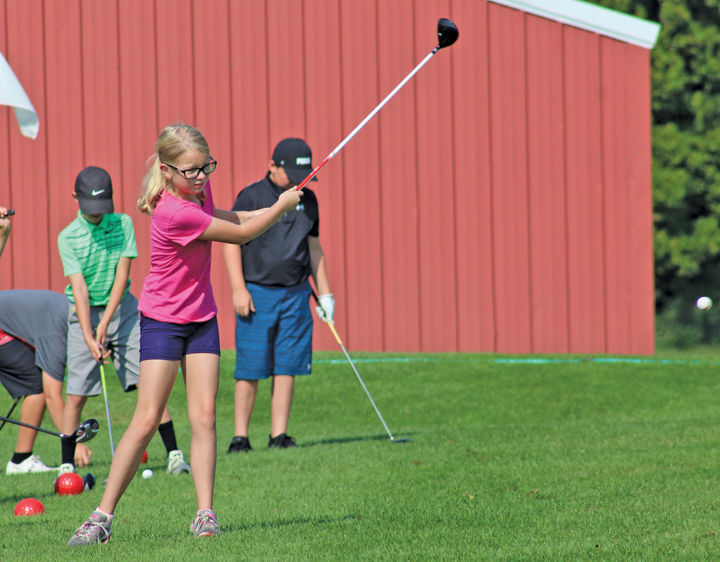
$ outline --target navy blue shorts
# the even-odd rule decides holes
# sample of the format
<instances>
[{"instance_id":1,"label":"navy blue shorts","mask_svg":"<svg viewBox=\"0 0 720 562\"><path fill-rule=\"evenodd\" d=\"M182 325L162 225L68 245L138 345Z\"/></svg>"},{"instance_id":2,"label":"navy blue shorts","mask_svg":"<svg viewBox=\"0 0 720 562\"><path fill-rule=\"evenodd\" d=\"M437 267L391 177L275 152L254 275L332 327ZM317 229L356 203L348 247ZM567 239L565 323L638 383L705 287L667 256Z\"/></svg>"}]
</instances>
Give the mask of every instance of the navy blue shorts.
<instances>
[{"instance_id":1,"label":"navy blue shorts","mask_svg":"<svg viewBox=\"0 0 720 562\"><path fill-rule=\"evenodd\" d=\"M163 322L141 315L140 324L140 361L155 359L178 361L187 355L205 353L220 355L219 333L217 319L216 317L204 322L183 324Z\"/></svg>"},{"instance_id":2,"label":"navy blue shorts","mask_svg":"<svg viewBox=\"0 0 720 562\"><path fill-rule=\"evenodd\" d=\"M14 339L3 345L0 345L0 382L14 399L25 396L43 393L43 384L42 371L35 363L35 352L30 346L16 339Z\"/></svg>"},{"instance_id":3,"label":"navy blue shorts","mask_svg":"<svg viewBox=\"0 0 720 562\"><path fill-rule=\"evenodd\" d=\"M313 322L309 304L310 290L309 282L293 287L268 287L247 283L256 310L247 317L236 316L236 367L233 378L243 380L255 380L264 379L274 374L281 375L308 375L311 371Z\"/></svg>"}]
</instances>

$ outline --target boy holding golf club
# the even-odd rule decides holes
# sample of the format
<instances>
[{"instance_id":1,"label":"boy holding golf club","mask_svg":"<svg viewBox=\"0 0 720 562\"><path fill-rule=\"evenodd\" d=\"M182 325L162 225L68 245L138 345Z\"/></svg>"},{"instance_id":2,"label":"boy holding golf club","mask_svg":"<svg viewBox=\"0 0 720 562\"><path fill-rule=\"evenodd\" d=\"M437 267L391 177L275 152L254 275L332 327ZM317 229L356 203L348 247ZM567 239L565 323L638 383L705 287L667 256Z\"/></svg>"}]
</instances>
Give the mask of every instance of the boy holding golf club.
<instances>
[{"instance_id":1,"label":"boy holding golf club","mask_svg":"<svg viewBox=\"0 0 720 562\"><path fill-rule=\"evenodd\" d=\"M317 200L312 191L306 190L302 203L266 232L244 246L225 245L224 254L233 294L233 304L236 312L235 431L227 453L251 451L248 430L260 380L272 377L271 424L268 447L287 448L296 446L294 439L287 434L295 376L311 374L313 317L308 303L311 291L308 279L312 274L319 293L318 315L325 321L333 320L334 300L330 287L324 254L319 239L319 217ZM303 181L313 169L311 149L301 138L285 138L277 144L268 165L268 172L263 179L248 186L239 193L233 207L233 211L251 211L266 206L281 193L292 189Z\"/></svg>"},{"instance_id":2,"label":"boy holding golf club","mask_svg":"<svg viewBox=\"0 0 720 562\"><path fill-rule=\"evenodd\" d=\"M139 377L139 347L140 333L137 300L129 291L131 260L138 256L132 220L128 215L114 212L112 184L109 174L102 168L91 166L82 170L77 176L73 196L79 204L78 216L58 235L58 246L65 274L70 282L65 291L71 303L68 320L67 356L68 378L66 390L66 404L63 415L63 431L69 435L78 425L85 402L89 396L104 395L108 417L108 431L112 431L102 364L111 355L122 386L126 392L136 389ZM190 469L177 445L171 418L166 406L159 430L168 453L168 473L188 473ZM61 473L74 470L75 440L63 440ZM87 465L90 456L76 460L80 466Z\"/></svg>"}]
</instances>

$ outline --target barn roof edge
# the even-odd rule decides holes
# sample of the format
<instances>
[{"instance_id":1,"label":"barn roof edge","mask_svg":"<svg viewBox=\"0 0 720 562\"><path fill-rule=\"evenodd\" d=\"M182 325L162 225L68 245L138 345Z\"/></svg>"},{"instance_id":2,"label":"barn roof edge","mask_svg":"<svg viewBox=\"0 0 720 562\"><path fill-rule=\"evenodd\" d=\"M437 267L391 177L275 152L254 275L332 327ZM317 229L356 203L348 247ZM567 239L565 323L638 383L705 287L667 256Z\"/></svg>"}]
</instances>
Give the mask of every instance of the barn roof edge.
<instances>
[{"instance_id":1,"label":"barn roof edge","mask_svg":"<svg viewBox=\"0 0 720 562\"><path fill-rule=\"evenodd\" d=\"M491 2L509 7L603 35L649 49L654 47L661 27L660 24L587 2L579 0L488 0Z\"/></svg>"}]
</instances>

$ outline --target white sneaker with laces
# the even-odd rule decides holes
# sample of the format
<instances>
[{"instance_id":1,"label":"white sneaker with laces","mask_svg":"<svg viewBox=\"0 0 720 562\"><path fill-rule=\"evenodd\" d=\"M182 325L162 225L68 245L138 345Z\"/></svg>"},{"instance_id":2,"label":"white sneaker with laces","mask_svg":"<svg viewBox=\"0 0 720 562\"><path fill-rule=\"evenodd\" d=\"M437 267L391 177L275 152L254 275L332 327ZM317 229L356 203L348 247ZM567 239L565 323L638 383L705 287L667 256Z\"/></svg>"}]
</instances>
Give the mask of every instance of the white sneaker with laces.
<instances>
[{"instance_id":1,"label":"white sneaker with laces","mask_svg":"<svg viewBox=\"0 0 720 562\"><path fill-rule=\"evenodd\" d=\"M191 469L190 465L186 462L185 463L183 452L180 450L174 450L169 453L168 459L168 463L167 472L173 474L190 473Z\"/></svg>"},{"instance_id":2,"label":"white sneaker with laces","mask_svg":"<svg viewBox=\"0 0 720 562\"><path fill-rule=\"evenodd\" d=\"M6 475L17 474L38 473L52 471L58 469L55 467L49 467L43 463L37 455L32 455L20 463L15 463L9 461L6 468Z\"/></svg>"}]
</instances>

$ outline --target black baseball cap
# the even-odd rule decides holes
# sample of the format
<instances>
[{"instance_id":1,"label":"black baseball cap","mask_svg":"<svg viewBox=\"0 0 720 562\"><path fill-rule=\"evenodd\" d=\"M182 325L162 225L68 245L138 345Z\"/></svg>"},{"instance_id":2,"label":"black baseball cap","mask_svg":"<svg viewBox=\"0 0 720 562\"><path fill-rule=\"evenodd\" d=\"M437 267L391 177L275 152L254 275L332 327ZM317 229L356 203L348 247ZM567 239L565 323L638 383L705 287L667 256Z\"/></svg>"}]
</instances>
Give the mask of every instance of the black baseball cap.
<instances>
[{"instance_id":1,"label":"black baseball cap","mask_svg":"<svg viewBox=\"0 0 720 562\"><path fill-rule=\"evenodd\" d=\"M110 214L114 212L113 195L111 178L107 171L101 168L93 166L89 166L82 170L77 176L75 183L75 191L81 212L89 215Z\"/></svg>"},{"instance_id":2,"label":"black baseball cap","mask_svg":"<svg viewBox=\"0 0 720 562\"><path fill-rule=\"evenodd\" d=\"M272 159L275 165L283 167L290 181L296 185L301 183L313 170L312 162L312 153L310 148L302 139L296 138L286 138L279 142L275 148L272 155ZM315 176L309 181L317 181Z\"/></svg>"}]
</instances>

